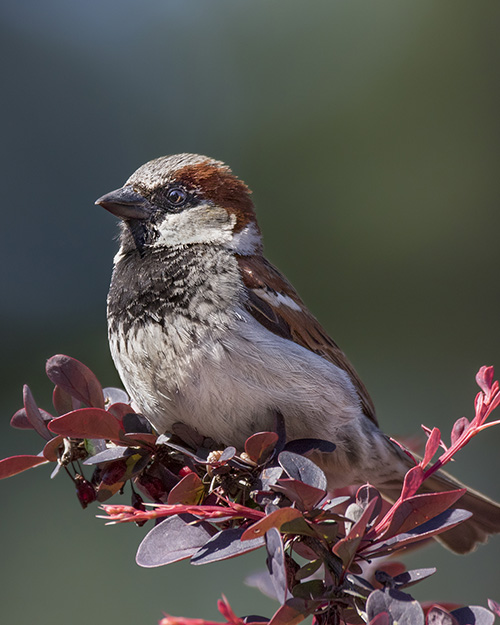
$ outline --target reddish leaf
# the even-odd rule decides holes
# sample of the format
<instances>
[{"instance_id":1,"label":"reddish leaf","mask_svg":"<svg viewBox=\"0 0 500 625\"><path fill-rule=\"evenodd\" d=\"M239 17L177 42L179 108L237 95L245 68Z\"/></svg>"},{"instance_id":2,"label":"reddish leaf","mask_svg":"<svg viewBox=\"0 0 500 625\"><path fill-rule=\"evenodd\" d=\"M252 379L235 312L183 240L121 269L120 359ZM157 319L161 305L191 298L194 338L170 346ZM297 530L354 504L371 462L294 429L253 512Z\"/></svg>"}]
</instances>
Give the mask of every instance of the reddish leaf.
<instances>
[{"instance_id":1,"label":"reddish leaf","mask_svg":"<svg viewBox=\"0 0 500 625\"><path fill-rule=\"evenodd\" d=\"M119 491L120 491L128 478L126 460L122 459L108 463L103 470L101 474L101 481L97 489L97 500L100 502L104 502Z\"/></svg>"},{"instance_id":2,"label":"reddish leaf","mask_svg":"<svg viewBox=\"0 0 500 625\"><path fill-rule=\"evenodd\" d=\"M10 457L0 460L0 480L17 474L41 464L49 462L43 456L33 455L19 455Z\"/></svg>"},{"instance_id":3,"label":"reddish leaf","mask_svg":"<svg viewBox=\"0 0 500 625\"><path fill-rule=\"evenodd\" d=\"M62 415L77 409L81 407L82 402L78 400L73 397L60 386L56 385L53 392L52 398L53 404L55 408L58 415Z\"/></svg>"},{"instance_id":4,"label":"reddish leaf","mask_svg":"<svg viewBox=\"0 0 500 625\"><path fill-rule=\"evenodd\" d=\"M500 603L498 603L495 601L491 599L488 599L488 606L496 615L500 617Z\"/></svg>"},{"instance_id":5,"label":"reddish leaf","mask_svg":"<svg viewBox=\"0 0 500 625\"><path fill-rule=\"evenodd\" d=\"M66 414L51 421L49 428L52 432L68 437L79 438L91 438L120 441L120 436L123 432L120 422L112 415L103 409L97 408L82 408Z\"/></svg>"},{"instance_id":6,"label":"reddish leaf","mask_svg":"<svg viewBox=\"0 0 500 625\"><path fill-rule=\"evenodd\" d=\"M272 527L279 529L284 523L294 520L292 519L302 518L302 513L296 509L287 507L278 509L255 523L244 532L241 538L242 541L249 540L264 536L265 533Z\"/></svg>"},{"instance_id":7,"label":"reddish leaf","mask_svg":"<svg viewBox=\"0 0 500 625\"><path fill-rule=\"evenodd\" d=\"M170 492L167 500L167 504L173 504L196 505L202 502L205 491L201 478L194 472L188 474L180 480L180 481Z\"/></svg>"},{"instance_id":8,"label":"reddish leaf","mask_svg":"<svg viewBox=\"0 0 500 625\"><path fill-rule=\"evenodd\" d=\"M51 462L56 462L58 459L58 455L57 451L63 441L64 437L60 435L57 435L49 441L46 444L43 450L43 455L45 459Z\"/></svg>"},{"instance_id":9,"label":"reddish leaf","mask_svg":"<svg viewBox=\"0 0 500 625\"><path fill-rule=\"evenodd\" d=\"M125 484L125 481L118 481L112 484L104 484L102 481L97 488L96 494L96 498L98 502L102 503L108 500L122 489Z\"/></svg>"},{"instance_id":10,"label":"reddish leaf","mask_svg":"<svg viewBox=\"0 0 500 625\"><path fill-rule=\"evenodd\" d=\"M134 411L130 405L125 403L118 402L110 405L107 410L117 418L121 420L125 415L133 413Z\"/></svg>"},{"instance_id":11,"label":"reddish leaf","mask_svg":"<svg viewBox=\"0 0 500 625\"><path fill-rule=\"evenodd\" d=\"M236 615L232 609L226 597L222 594L222 599L217 602L217 606L219 611L224 618L226 618L228 625L243 625L244 621L238 617Z\"/></svg>"},{"instance_id":12,"label":"reddish leaf","mask_svg":"<svg viewBox=\"0 0 500 625\"><path fill-rule=\"evenodd\" d=\"M445 609L438 605L434 605L427 611L426 616L426 625L459 625L457 620Z\"/></svg>"},{"instance_id":13,"label":"reddish leaf","mask_svg":"<svg viewBox=\"0 0 500 625\"><path fill-rule=\"evenodd\" d=\"M380 613L371 620L369 621L368 625L392 625L392 620L390 616L387 612L383 612L381 613Z\"/></svg>"},{"instance_id":14,"label":"reddish leaf","mask_svg":"<svg viewBox=\"0 0 500 625\"><path fill-rule=\"evenodd\" d=\"M252 461L256 462L257 464L266 459L266 458L275 446L278 440L278 434L274 432L258 432L247 439L245 443L245 451Z\"/></svg>"},{"instance_id":15,"label":"reddish leaf","mask_svg":"<svg viewBox=\"0 0 500 625\"><path fill-rule=\"evenodd\" d=\"M154 447L157 439L158 438L156 434L136 433L128 433L126 434L121 434L120 440L124 442L128 445L135 446Z\"/></svg>"},{"instance_id":16,"label":"reddish leaf","mask_svg":"<svg viewBox=\"0 0 500 625\"><path fill-rule=\"evenodd\" d=\"M280 492L286 495L291 501L296 503L303 510L312 510L326 495L326 491L316 488L297 480L291 479L280 479L272 486L272 490Z\"/></svg>"},{"instance_id":17,"label":"reddish leaf","mask_svg":"<svg viewBox=\"0 0 500 625\"><path fill-rule=\"evenodd\" d=\"M454 424L451 434L451 445L455 445L464 432L469 426L470 424L469 420L465 417L460 417Z\"/></svg>"},{"instance_id":18,"label":"reddish leaf","mask_svg":"<svg viewBox=\"0 0 500 625\"><path fill-rule=\"evenodd\" d=\"M425 453L420 465L423 469L427 466L432 459L440 445L441 439L441 434L439 428L435 427L431 432L427 441L425 449Z\"/></svg>"},{"instance_id":19,"label":"reddish leaf","mask_svg":"<svg viewBox=\"0 0 500 625\"><path fill-rule=\"evenodd\" d=\"M93 372L81 362L73 358L63 355L55 355L47 361L46 369L47 375L52 382L60 387L65 391L88 406L104 409L104 397L101 385Z\"/></svg>"},{"instance_id":20,"label":"reddish leaf","mask_svg":"<svg viewBox=\"0 0 500 625\"><path fill-rule=\"evenodd\" d=\"M400 503L393 509L388 527L379 537L386 539L397 534L404 532L409 531L435 517L449 508L466 492L465 488L452 491L448 491L440 493L429 493L416 495Z\"/></svg>"},{"instance_id":21,"label":"reddish leaf","mask_svg":"<svg viewBox=\"0 0 500 625\"><path fill-rule=\"evenodd\" d=\"M342 561L345 567L348 569L355 556L357 549L365 534L366 525L367 525L378 503L377 499L374 498L368 503L361 516L351 528L346 537L338 541L334 546L333 551Z\"/></svg>"},{"instance_id":22,"label":"reddish leaf","mask_svg":"<svg viewBox=\"0 0 500 625\"><path fill-rule=\"evenodd\" d=\"M316 601L309 601L298 598L294 598L289 600L279 608L270 620L268 625L296 625L309 616L320 603Z\"/></svg>"},{"instance_id":23,"label":"reddish leaf","mask_svg":"<svg viewBox=\"0 0 500 625\"><path fill-rule=\"evenodd\" d=\"M424 474L422 467L419 465L414 466L406 473L400 497L402 500L410 497L415 494L423 482Z\"/></svg>"},{"instance_id":24,"label":"reddish leaf","mask_svg":"<svg viewBox=\"0 0 500 625\"><path fill-rule=\"evenodd\" d=\"M488 396L493 383L494 369L492 366L482 366L476 375L476 382L483 392Z\"/></svg>"}]
</instances>

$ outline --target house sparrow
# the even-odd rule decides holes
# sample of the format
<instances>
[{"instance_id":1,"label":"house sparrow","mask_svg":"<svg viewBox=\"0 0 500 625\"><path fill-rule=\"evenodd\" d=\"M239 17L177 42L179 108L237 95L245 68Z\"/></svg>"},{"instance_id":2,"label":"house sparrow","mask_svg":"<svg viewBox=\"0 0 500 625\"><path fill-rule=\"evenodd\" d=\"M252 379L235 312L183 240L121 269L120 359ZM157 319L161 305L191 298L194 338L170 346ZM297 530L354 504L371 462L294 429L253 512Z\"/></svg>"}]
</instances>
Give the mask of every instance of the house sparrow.
<instances>
[{"instance_id":1,"label":"house sparrow","mask_svg":"<svg viewBox=\"0 0 500 625\"><path fill-rule=\"evenodd\" d=\"M261 236L249 190L223 163L201 155L182 154L156 159L141 166L122 187L103 196L95 202L121 219L120 249L114 260L114 270L108 298L109 341L112 356L124 385L134 402L160 434L182 421L215 441L240 448L252 433L272 429L275 411L283 414L289 439L319 437L336 443L336 451L312 457L326 472L330 489L370 482L388 498L397 499L405 473L412 464L408 456L379 429L371 397L349 361L310 312L286 278L263 257ZM441 537L455 552L466 553L500 529L500 505L471 490L461 498L459 506L473 511L474 517ZM443 472L424 483L427 490L447 490L463 486Z\"/></svg>"}]
</instances>

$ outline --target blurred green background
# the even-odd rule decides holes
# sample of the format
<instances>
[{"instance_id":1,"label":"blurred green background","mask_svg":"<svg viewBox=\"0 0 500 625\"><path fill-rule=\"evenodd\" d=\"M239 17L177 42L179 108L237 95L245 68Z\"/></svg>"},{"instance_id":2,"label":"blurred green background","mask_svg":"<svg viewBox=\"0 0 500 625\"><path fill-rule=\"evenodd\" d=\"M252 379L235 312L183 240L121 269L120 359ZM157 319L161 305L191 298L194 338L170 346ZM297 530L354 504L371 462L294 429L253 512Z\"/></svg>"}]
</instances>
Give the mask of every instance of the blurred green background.
<instances>
[{"instance_id":1,"label":"blurred green background","mask_svg":"<svg viewBox=\"0 0 500 625\"><path fill-rule=\"evenodd\" d=\"M203 153L226 161L253 189L269 257L287 274L317 316L352 359L374 397L383 428L394 435L418 434L421 423L440 426L446 438L456 417L472 415L476 370L483 364L496 364L500 372L499 287L500 40L498 3L455 0L407 2L256 0L119 0L72 2L61 0L4 0L0 9L1 77L2 276L1 456L39 452L37 436L9 429L9 417L21 404L21 384L29 382L40 405L50 409L51 384L44 377L44 359L55 353L68 353L89 365L106 385L119 384L106 345L105 299L116 245L114 217L92 204L97 197L121 184L142 163L157 156L184 151ZM146 528L106 526L94 518L95 508L81 512L68 480L62 476L50 483L46 466L2 482L2 561L1 610L4 623L155 623L163 613L216 618L216 599L225 592L237 613L271 614L275 604L241 585L245 575L265 565L263 552L203 569L183 563L152 571L136 567L133 556ZM472 555L461 559L434 545L409 558L411 565L438 566L438 574L413 590L419 599L485 604L488 596L500 600L498 585L500 536ZM500 499L499 431L494 429L475 440L452 467L456 476Z\"/></svg>"}]
</instances>

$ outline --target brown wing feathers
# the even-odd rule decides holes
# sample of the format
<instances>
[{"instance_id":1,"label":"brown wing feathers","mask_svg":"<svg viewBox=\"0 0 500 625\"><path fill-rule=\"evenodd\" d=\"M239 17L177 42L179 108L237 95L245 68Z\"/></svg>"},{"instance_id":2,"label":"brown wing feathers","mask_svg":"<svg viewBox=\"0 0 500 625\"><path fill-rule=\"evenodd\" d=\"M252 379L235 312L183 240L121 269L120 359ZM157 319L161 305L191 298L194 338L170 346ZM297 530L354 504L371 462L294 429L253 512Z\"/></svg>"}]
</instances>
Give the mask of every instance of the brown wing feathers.
<instances>
[{"instance_id":1,"label":"brown wing feathers","mask_svg":"<svg viewBox=\"0 0 500 625\"><path fill-rule=\"evenodd\" d=\"M348 373L359 395L363 411L374 423L378 425L375 413L375 409L367 390L343 352L327 334L317 320L311 315L290 283L262 256L239 256L238 259L244 284L249 290L249 296L246 305L249 312L267 329L281 337L291 340L328 360ZM289 306L284 303L274 306L265 299L268 295L283 296L291 299L299 307Z\"/></svg>"}]
</instances>

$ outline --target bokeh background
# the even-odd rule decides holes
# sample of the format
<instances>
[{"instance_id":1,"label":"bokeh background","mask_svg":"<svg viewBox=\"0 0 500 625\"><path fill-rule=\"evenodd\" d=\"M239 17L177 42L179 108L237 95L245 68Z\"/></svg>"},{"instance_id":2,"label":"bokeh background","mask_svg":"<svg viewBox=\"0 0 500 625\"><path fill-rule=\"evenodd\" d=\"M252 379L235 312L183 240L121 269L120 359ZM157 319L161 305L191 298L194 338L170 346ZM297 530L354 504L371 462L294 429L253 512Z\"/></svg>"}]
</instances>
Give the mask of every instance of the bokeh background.
<instances>
[{"instance_id":1,"label":"bokeh background","mask_svg":"<svg viewBox=\"0 0 500 625\"><path fill-rule=\"evenodd\" d=\"M140 164L156 156L183 151L204 153L226 161L253 189L269 257L288 275L304 299L351 358L372 393L384 428L396 436L418 434L421 423L440 426L447 436L456 417L472 414L476 372L481 364L496 364L500 372L499 199L500 128L499 33L500 4L480 0L396 1L192 0L85 0L4 0L0 9L1 87L1 330L2 334L0 456L39 451L37 436L9 429L9 417L21 404L21 384L29 382L40 405L50 408L51 385L44 377L44 359L55 353L68 353L89 365L106 385L119 384L107 349L105 300L116 243L114 218L92 203L98 196L121 185ZM224 591L238 613L272 614L275 604L241 585L245 575L264 566L263 553L204 568L181 563L157 570L142 570L134 564L135 550L147 528L109 527L94 518L95 508L82 512L64 475L51 483L44 467L1 483L2 622L10 623L155 623L164 612L215 619L217 598ZM414 589L417 598L485 604L487 597L498 599L499 537L472 555L461 559L434 545L409 558L411 566L439 566L437 575ZM454 474L500 499L499 430L489 430L458 457Z\"/></svg>"}]
</instances>

